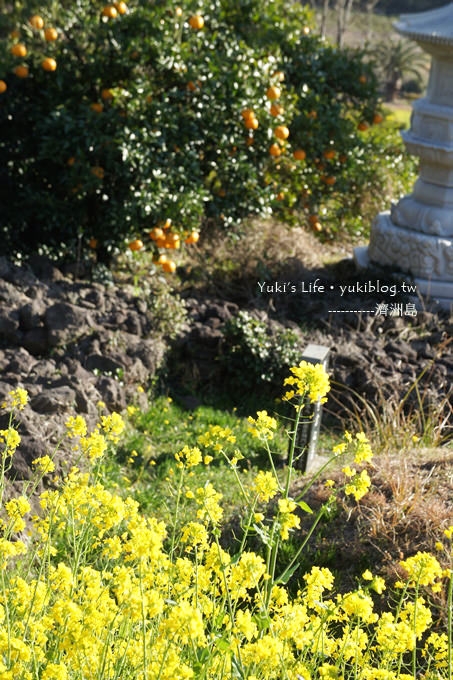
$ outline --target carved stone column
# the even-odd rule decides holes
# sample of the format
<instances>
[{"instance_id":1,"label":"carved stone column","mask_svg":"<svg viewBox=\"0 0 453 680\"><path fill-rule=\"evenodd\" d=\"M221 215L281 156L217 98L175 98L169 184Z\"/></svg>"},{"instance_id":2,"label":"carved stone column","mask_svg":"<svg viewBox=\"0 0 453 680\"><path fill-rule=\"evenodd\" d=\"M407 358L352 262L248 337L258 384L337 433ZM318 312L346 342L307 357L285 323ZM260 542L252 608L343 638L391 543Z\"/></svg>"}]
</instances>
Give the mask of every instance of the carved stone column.
<instances>
[{"instance_id":1,"label":"carved stone column","mask_svg":"<svg viewBox=\"0 0 453 680\"><path fill-rule=\"evenodd\" d=\"M355 258L358 265L363 265L367 259L381 265L388 265L411 275L417 285L418 292L423 296L435 299L445 308L453 308L453 3L433 11L401 16L394 28L402 34L416 41L432 58L427 95L414 103L410 129L401 133L407 150L420 158L420 174L411 194L400 199L396 205L392 205L391 211L378 214L372 225L368 249L356 249Z\"/></svg>"}]
</instances>

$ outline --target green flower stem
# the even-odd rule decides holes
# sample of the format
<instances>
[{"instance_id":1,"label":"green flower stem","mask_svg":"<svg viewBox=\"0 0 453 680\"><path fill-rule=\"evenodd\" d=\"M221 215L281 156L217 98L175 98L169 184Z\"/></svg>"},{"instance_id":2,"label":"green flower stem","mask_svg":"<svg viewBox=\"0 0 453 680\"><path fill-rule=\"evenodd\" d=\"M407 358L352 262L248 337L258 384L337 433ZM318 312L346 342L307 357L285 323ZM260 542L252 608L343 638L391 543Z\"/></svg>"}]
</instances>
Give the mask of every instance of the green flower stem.
<instances>
[{"instance_id":1,"label":"green flower stem","mask_svg":"<svg viewBox=\"0 0 453 680\"><path fill-rule=\"evenodd\" d=\"M172 532L170 552L170 560L173 564L173 557L175 545L176 535L176 531L179 513L179 509L182 487L184 475L184 468L181 468L181 472L178 485L175 511L173 524L172 528Z\"/></svg>"},{"instance_id":2,"label":"green flower stem","mask_svg":"<svg viewBox=\"0 0 453 680\"><path fill-rule=\"evenodd\" d=\"M243 551L250 527L252 518L255 511L257 500L257 496L255 496L255 498L250 509L249 515L247 521L246 527L242 538L241 543L239 550L240 554Z\"/></svg>"},{"instance_id":3,"label":"green flower stem","mask_svg":"<svg viewBox=\"0 0 453 680\"><path fill-rule=\"evenodd\" d=\"M230 460L226 454L222 449L221 453L227 462L233 470L234 474L242 495L246 504L250 503L249 502L249 499L240 479L237 470L236 466L231 465L231 464Z\"/></svg>"},{"instance_id":4,"label":"green flower stem","mask_svg":"<svg viewBox=\"0 0 453 680\"><path fill-rule=\"evenodd\" d=\"M271 466L273 472L278 485L279 491L282 492L283 488L280 483L274 463L273 457L270 449L268 440L266 437L265 442L266 448Z\"/></svg>"},{"instance_id":5,"label":"green flower stem","mask_svg":"<svg viewBox=\"0 0 453 680\"><path fill-rule=\"evenodd\" d=\"M142 638L143 660L143 668L144 680L147 680L148 676L147 669L147 663L146 640L146 624L144 604L144 597L142 575L142 560L140 557L139 568L139 578L141 601L141 607L142 629Z\"/></svg>"},{"instance_id":6,"label":"green flower stem","mask_svg":"<svg viewBox=\"0 0 453 680\"><path fill-rule=\"evenodd\" d=\"M453 660L453 638L452 640L453 633L452 629L453 625L453 614L452 610L453 606L453 569L450 568L450 573L448 589L447 606L447 613L448 621L447 625L448 633L448 680L452 680Z\"/></svg>"},{"instance_id":7,"label":"green flower stem","mask_svg":"<svg viewBox=\"0 0 453 680\"><path fill-rule=\"evenodd\" d=\"M325 506L323 505L320 509L313 524L304 541L301 545L292 559L280 576L274 581L278 583L282 579L283 579L287 573L295 563L311 536L325 511Z\"/></svg>"},{"instance_id":8,"label":"green flower stem","mask_svg":"<svg viewBox=\"0 0 453 680\"><path fill-rule=\"evenodd\" d=\"M287 477L285 487L284 497L288 499L289 489L291 481L292 468L295 450L296 440L296 436L300 420L301 414L303 407L303 402L304 396L302 396L298 407L296 416L294 432L292 437L291 446L288 462Z\"/></svg>"},{"instance_id":9,"label":"green flower stem","mask_svg":"<svg viewBox=\"0 0 453 680\"><path fill-rule=\"evenodd\" d=\"M294 500L297 502L303 498L303 497L315 482L319 478L322 473L331 463L338 456L332 456L316 473L310 481L304 486L302 490L297 496Z\"/></svg>"}]
</instances>

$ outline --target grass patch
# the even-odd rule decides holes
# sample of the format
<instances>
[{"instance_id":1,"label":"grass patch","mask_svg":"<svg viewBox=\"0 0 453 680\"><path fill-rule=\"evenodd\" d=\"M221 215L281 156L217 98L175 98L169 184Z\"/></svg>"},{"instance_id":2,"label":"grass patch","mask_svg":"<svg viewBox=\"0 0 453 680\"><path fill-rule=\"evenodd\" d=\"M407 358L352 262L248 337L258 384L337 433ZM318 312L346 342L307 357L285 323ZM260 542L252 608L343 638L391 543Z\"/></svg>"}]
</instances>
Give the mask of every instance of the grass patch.
<instances>
[{"instance_id":1,"label":"grass patch","mask_svg":"<svg viewBox=\"0 0 453 680\"><path fill-rule=\"evenodd\" d=\"M233 471L222 456L211 449L205 449L198 441L199 436L209 431L210 426L230 430L236 441L225 444L229 457L233 457L238 450L243 458L238 461L238 472L244 485L250 484L259 469L269 469L268 455L260 441L249 432L247 417L239 416L235 407L214 408L210 406L200 406L192 411L185 409L170 397L160 396L154 400L147 411L141 411L135 407L129 407L128 427L122 442L105 460L103 470L104 484L126 490L140 504L141 510L147 514L168 522L174 514L178 472L174 455L185 446L199 446L202 452L215 457L208 467L198 467L196 475L187 478L184 491L193 491L209 482L224 496L222 505L226 510L225 519L229 519L238 514L242 502ZM274 413L279 423L271 448L281 474L288 449L288 437L285 429L288 425L288 418ZM320 433L318 452L322 457L330 452L338 437L328 429ZM196 508L193 503L184 501L183 511L185 522L195 519Z\"/></svg>"},{"instance_id":2,"label":"grass patch","mask_svg":"<svg viewBox=\"0 0 453 680\"><path fill-rule=\"evenodd\" d=\"M391 108L385 107L386 118L386 122L393 123L398 125L400 129L410 128L410 121L412 109L410 108L401 108L399 107Z\"/></svg>"}]
</instances>

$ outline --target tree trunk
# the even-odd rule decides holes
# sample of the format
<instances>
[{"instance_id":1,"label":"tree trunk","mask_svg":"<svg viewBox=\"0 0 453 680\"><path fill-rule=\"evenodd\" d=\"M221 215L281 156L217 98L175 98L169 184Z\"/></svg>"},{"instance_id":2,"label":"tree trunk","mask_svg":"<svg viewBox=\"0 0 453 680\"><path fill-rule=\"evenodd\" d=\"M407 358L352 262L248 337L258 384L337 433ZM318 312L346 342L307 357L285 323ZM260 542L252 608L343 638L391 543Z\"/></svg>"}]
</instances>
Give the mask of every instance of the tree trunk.
<instances>
[{"instance_id":1,"label":"tree trunk","mask_svg":"<svg viewBox=\"0 0 453 680\"><path fill-rule=\"evenodd\" d=\"M323 0L322 16L321 21L321 36L324 40L326 36L327 19L327 17L329 6L330 0Z\"/></svg>"},{"instance_id":2,"label":"tree trunk","mask_svg":"<svg viewBox=\"0 0 453 680\"><path fill-rule=\"evenodd\" d=\"M385 100L388 102L394 102L396 98L399 88L399 78L392 78L387 81L385 85Z\"/></svg>"},{"instance_id":3,"label":"tree trunk","mask_svg":"<svg viewBox=\"0 0 453 680\"><path fill-rule=\"evenodd\" d=\"M337 43L340 48L343 47L345 31L349 22L351 12L354 0L338 0L336 5L337 17Z\"/></svg>"},{"instance_id":4,"label":"tree trunk","mask_svg":"<svg viewBox=\"0 0 453 680\"><path fill-rule=\"evenodd\" d=\"M377 4L379 0L368 0L366 5L367 21L367 28L365 38L365 43L370 43L372 36L372 18L374 9Z\"/></svg>"}]
</instances>

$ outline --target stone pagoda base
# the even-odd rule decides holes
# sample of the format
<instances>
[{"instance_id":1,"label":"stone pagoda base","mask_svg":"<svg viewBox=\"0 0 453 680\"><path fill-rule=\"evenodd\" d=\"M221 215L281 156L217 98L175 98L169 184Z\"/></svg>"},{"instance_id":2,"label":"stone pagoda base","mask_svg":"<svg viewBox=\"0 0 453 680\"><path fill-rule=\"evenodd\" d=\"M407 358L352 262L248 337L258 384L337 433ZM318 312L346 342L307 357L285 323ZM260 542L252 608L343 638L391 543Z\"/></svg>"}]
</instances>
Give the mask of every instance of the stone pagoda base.
<instances>
[{"instance_id":1,"label":"stone pagoda base","mask_svg":"<svg viewBox=\"0 0 453 680\"><path fill-rule=\"evenodd\" d=\"M447 236L441 237L437 235L418 232L393 223L390 212L378 214L372 225L369 246L354 249L354 259L359 270L374 265L388 267L407 275L407 280L416 285L417 295L421 304L435 302L442 308L453 312L453 237Z\"/></svg>"}]
</instances>

